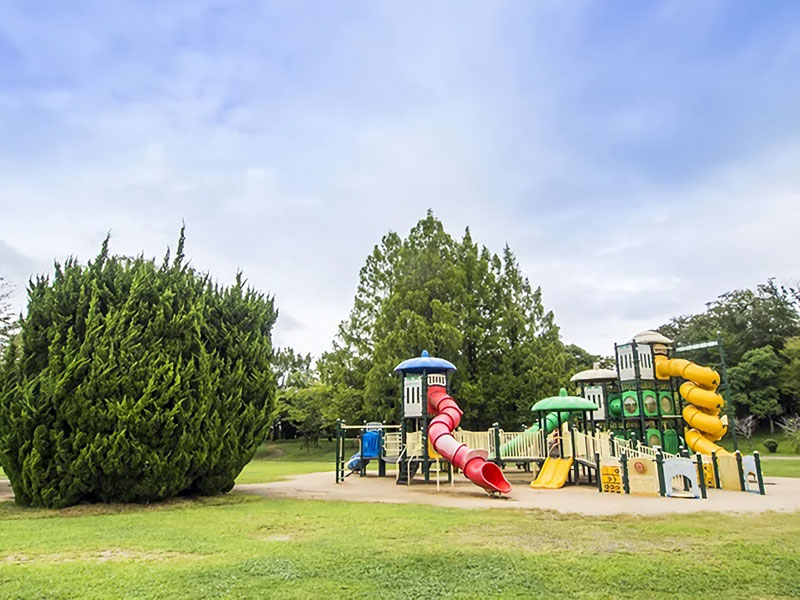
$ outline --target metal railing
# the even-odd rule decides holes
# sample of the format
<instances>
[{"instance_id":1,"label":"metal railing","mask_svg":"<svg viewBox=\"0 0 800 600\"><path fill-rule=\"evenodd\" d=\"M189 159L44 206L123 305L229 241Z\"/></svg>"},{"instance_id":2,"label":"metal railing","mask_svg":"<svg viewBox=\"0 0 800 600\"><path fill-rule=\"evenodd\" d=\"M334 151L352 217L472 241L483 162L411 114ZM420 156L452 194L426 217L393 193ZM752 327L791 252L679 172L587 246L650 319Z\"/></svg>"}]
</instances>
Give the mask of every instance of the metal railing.
<instances>
[{"instance_id":1,"label":"metal railing","mask_svg":"<svg viewBox=\"0 0 800 600\"><path fill-rule=\"evenodd\" d=\"M522 460L542 458L546 458L548 445L546 436L542 430L535 432L507 432L500 430L498 435L500 447L500 458L503 460ZM493 457L497 456L494 436L490 434L490 455Z\"/></svg>"},{"instance_id":2,"label":"metal railing","mask_svg":"<svg viewBox=\"0 0 800 600\"><path fill-rule=\"evenodd\" d=\"M384 434L384 450L386 458L397 458L400 456L402 449L402 435L398 432L388 432Z\"/></svg>"}]
</instances>

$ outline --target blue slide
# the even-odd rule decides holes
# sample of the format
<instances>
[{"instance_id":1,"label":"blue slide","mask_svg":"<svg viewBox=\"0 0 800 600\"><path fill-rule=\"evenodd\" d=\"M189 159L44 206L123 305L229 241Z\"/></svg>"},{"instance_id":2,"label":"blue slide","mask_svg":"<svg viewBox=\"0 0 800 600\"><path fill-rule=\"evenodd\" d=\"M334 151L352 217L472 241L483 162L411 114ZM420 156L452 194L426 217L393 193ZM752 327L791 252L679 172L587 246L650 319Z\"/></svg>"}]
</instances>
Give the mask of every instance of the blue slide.
<instances>
[{"instance_id":1,"label":"blue slide","mask_svg":"<svg viewBox=\"0 0 800 600\"><path fill-rule=\"evenodd\" d=\"M352 472L358 471L372 459L380 457L381 436L379 431L367 431L362 434L361 443L361 451L356 453L350 457L346 464L347 468Z\"/></svg>"}]
</instances>

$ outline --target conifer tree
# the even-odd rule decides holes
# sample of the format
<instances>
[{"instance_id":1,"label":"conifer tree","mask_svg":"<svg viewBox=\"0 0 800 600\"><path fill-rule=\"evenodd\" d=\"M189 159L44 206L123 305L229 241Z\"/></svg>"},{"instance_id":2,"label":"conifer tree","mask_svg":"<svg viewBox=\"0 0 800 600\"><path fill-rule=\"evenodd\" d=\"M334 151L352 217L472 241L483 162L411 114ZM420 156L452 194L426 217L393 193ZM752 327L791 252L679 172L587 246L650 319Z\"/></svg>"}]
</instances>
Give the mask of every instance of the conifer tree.
<instances>
[{"instance_id":1,"label":"conifer tree","mask_svg":"<svg viewBox=\"0 0 800 600\"><path fill-rule=\"evenodd\" d=\"M189 266L184 257L184 233L182 229L175 258L167 254L161 266L140 256L134 258L110 256L107 237L98 256L85 267L72 258L57 266L52 280L42 275L29 285L28 313L21 322L21 334L8 346L0 379L0 463L10 480L18 504L59 508L83 501L120 502L158 501L181 493L213 494L228 491L267 433L274 405L274 376L270 367L272 328L277 316L273 299L247 288L240 273L231 287L221 287Z\"/></svg>"},{"instance_id":2,"label":"conifer tree","mask_svg":"<svg viewBox=\"0 0 800 600\"><path fill-rule=\"evenodd\" d=\"M452 361L459 368L453 389L464 411L464 427L484 427L499 419L508 428L531 422L530 406L541 397L553 394L568 380L569 355L561 342L553 315L544 309L540 289L534 290L521 272L511 249L506 247L500 257L475 244L468 228L460 242L453 239L429 210L425 218L416 223L405 240L391 232L377 245L361 270L358 289L349 320L342 323L333 349L319 360L321 380L331 385L338 404L359 407L358 418L395 420L399 417L399 389L391 370L399 361L419 354L423 349Z\"/></svg>"}]
</instances>

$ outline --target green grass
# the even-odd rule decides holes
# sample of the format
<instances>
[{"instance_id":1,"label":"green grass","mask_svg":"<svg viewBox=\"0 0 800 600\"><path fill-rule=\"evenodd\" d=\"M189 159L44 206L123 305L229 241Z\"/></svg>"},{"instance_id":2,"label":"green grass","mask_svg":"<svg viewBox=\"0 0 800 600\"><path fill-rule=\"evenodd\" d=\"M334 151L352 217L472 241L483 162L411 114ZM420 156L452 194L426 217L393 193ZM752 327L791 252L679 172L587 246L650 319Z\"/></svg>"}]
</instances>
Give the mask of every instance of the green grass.
<instances>
[{"instance_id":1,"label":"green grass","mask_svg":"<svg viewBox=\"0 0 800 600\"><path fill-rule=\"evenodd\" d=\"M535 511L501 510L458 510L416 505L390 505L268 499L235 494L210 499L178 500L154 506L101 506L77 507L57 512L21 509L9 502L0 503L0 586L3 598L306 598L310 597L417 598L449 597L470 598L535 596L630 598L706 597L710 592L721 598L794 597L800 594L800 520L797 515L771 514L743 516L706 514L678 515L644 519L636 517L588 518Z\"/></svg>"},{"instance_id":2,"label":"green grass","mask_svg":"<svg viewBox=\"0 0 800 600\"><path fill-rule=\"evenodd\" d=\"M765 476L780 477L800 477L800 458L794 459L770 459L766 457L762 457L762 471Z\"/></svg>"},{"instance_id":3,"label":"green grass","mask_svg":"<svg viewBox=\"0 0 800 600\"><path fill-rule=\"evenodd\" d=\"M258 449L255 456L255 460L272 460L306 462L328 461L332 466L335 461L335 443L322 439L317 447L306 448L300 440L292 440L267 442ZM350 449L354 453L357 449L355 440L349 440Z\"/></svg>"},{"instance_id":4,"label":"green grass","mask_svg":"<svg viewBox=\"0 0 800 600\"><path fill-rule=\"evenodd\" d=\"M763 442L768 439L774 439L779 444L775 454L780 455L789 455L796 456L799 454L792 445L787 435L782 431L778 430L774 434L770 434L768 431L764 432L759 431L753 435L750 441L739 437L739 449L744 453L751 454L754 450L758 450L762 456L766 456L770 454L763 445ZM732 434L729 433L719 444L728 450L733 451L733 445Z\"/></svg>"},{"instance_id":5,"label":"green grass","mask_svg":"<svg viewBox=\"0 0 800 600\"><path fill-rule=\"evenodd\" d=\"M79 506L59 511L20 508L10 501L0 502L0 587L3 599L26 598L233 598L381 597L402 599L447 597L464 598L553 596L613 598L706 597L712 589L716 598L797 597L800 591L800 521L795 514L729 515L707 514L592 518L522 510L458 510L419 505L392 505L270 499L234 493L222 497L174 500L154 505L107 505ZM304 449L296 442L264 445L239 478L240 482L272 481L298 473L333 469L332 448ZM800 461L764 459L766 474L800 476Z\"/></svg>"},{"instance_id":6,"label":"green grass","mask_svg":"<svg viewBox=\"0 0 800 600\"><path fill-rule=\"evenodd\" d=\"M237 483L265 483L288 478L294 475L324 471L329 471L333 474L335 467L335 448L334 443L323 440L318 447L305 448L300 441L291 441L269 442L259 448L254 458L244 469L237 479Z\"/></svg>"},{"instance_id":7,"label":"green grass","mask_svg":"<svg viewBox=\"0 0 800 600\"><path fill-rule=\"evenodd\" d=\"M330 471L333 478L335 468L333 462L325 462L317 461L302 462L296 461L288 462L261 460L254 460L246 466L236 480L237 483L266 483L285 479L295 475L323 471Z\"/></svg>"}]
</instances>

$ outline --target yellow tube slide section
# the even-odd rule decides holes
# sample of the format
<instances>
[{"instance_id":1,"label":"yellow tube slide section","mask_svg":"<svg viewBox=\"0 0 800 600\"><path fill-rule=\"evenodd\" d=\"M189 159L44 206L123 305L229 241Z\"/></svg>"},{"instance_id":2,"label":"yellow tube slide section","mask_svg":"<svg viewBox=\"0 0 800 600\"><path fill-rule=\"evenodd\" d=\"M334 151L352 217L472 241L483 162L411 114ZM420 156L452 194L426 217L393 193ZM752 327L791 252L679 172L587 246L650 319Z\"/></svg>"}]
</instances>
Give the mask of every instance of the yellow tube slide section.
<instances>
[{"instance_id":1,"label":"yellow tube slide section","mask_svg":"<svg viewBox=\"0 0 800 600\"><path fill-rule=\"evenodd\" d=\"M693 406L690 405L685 407L682 413L684 419L690 427L701 431L705 433L710 441L717 441L723 437L726 432L725 425L718 416L706 413Z\"/></svg>"},{"instance_id":2,"label":"yellow tube slide section","mask_svg":"<svg viewBox=\"0 0 800 600\"><path fill-rule=\"evenodd\" d=\"M724 454L728 454L728 452L702 435L697 429L688 429L685 434L685 439L687 444L694 452L698 452L709 455L715 452L719 455Z\"/></svg>"},{"instance_id":3,"label":"yellow tube slide section","mask_svg":"<svg viewBox=\"0 0 800 600\"><path fill-rule=\"evenodd\" d=\"M669 359L662 355L655 355L656 375L659 379L668 379L671 377L680 377L692 382L696 385L713 391L719 386L719 376L714 370L707 367L703 367L684 359Z\"/></svg>"},{"instance_id":4,"label":"yellow tube slide section","mask_svg":"<svg viewBox=\"0 0 800 600\"><path fill-rule=\"evenodd\" d=\"M687 381L680 386L680 394L689 403L704 409L715 411L722 408L725 403L721 395L713 391L703 389L694 384L693 382Z\"/></svg>"},{"instance_id":5,"label":"yellow tube slide section","mask_svg":"<svg viewBox=\"0 0 800 600\"><path fill-rule=\"evenodd\" d=\"M712 369L701 366L684 359L670 359L662 355L655 355L656 378L664 380L674 376L688 380L680 386L680 393L689 405L684 408L682 414L689 427L685 433L686 443L692 451L707 454L714 452L721 454L728 453L714 442L723 437L727 431L727 424L719 415L725 402L722 396L715 391L720 383L719 375Z\"/></svg>"}]
</instances>

